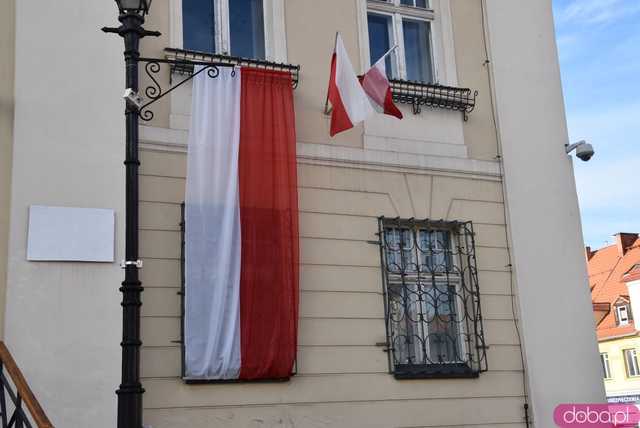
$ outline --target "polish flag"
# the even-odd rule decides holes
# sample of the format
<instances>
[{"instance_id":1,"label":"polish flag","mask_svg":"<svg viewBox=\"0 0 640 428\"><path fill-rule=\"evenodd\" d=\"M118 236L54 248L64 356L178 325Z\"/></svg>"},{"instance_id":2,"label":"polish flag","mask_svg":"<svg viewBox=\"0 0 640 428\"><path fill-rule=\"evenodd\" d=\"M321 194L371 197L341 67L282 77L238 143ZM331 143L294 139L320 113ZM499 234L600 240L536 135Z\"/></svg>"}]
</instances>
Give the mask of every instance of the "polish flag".
<instances>
[{"instance_id":1,"label":"polish flag","mask_svg":"<svg viewBox=\"0 0 640 428\"><path fill-rule=\"evenodd\" d=\"M379 112L393 116L399 119L403 119L403 115L393 101L390 83L387 77L385 61L386 57L393 51L394 47L384 55L367 71L361 79L361 83L364 90L371 100L372 103Z\"/></svg>"},{"instance_id":2,"label":"polish flag","mask_svg":"<svg viewBox=\"0 0 640 428\"><path fill-rule=\"evenodd\" d=\"M291 75L284 72L243 68L219 67L217 76L200 67L195 69L188 147L185 210L185 251L184 270L185 292L184 320L185 358L184 375L187 380L282 379L291 376L295 363L297 347L299 256L295 119Z\"/></svg>"},{"instance_id":3,"label":"polish flag","mask_svg":"<svg viewBox=\"0 0 640 428\"><path fill-rule=\"evenodd\" d=\"M336 36L336 43L331 64L331 71L328 90L328 99L331 103L332 109L330 134L333 138L337 133L353 128L357 124L361 122L374 111L368 97L360 83L349 58L342 39L339 33Z\"/></svg>"}]
</instances>

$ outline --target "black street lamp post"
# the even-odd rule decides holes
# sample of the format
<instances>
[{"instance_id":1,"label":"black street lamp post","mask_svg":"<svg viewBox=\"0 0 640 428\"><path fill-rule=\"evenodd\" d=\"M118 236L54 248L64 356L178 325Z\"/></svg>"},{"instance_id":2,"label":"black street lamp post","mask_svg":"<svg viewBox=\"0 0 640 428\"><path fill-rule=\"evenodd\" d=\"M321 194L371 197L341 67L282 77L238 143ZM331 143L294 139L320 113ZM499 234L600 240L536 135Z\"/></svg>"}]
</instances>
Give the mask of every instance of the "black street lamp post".
<instances>
[{"instance_id":1,"label":"black street lamp post","mask_svg":"<svg viewBox=\"0 0 640 428\"><path fill-rule=\"evenodd\" d=\"M124 163L126 168L125 211L125 259L122 266L125 271L125 277L120 290L123 295L122 304L123 318L121 383L117 391L118 404L117 428L142 428L142 395L144 391L140 382L140 325L141 293L143 289L140 282L138 272L142 265L138 257L139 194L138 171L140 163L138 157L138 123L139 105L127 99L125 112L126 120L126 155ZM146 36L159 36L161 33L145 30L142 26L152 0L116 0L119 11L120 28L103 28L103 32L116 33L124 39L125 48L124 55L125 61L127 93L137 96L138 84L139 40Z\"/></svg>"},{"instance_id":2,"label":"black street lamp post","mask_svg":"<svg viewBox=\"0 0 640 428\"><path fill-rule=\"evenodd\" d=\"M139 213L139 193L138 172L140 163L138 156L138 130L139 119L146 121L152 120L155 114L148 108L154 103L203 72L210 78L217 78L220 67L232 67L238 64L246 64L270 69L291 72L293 87L297 85L300 66L229 57L224 62L215 58L200 61L183 58L170 59L140 57L139 46L140 39L147 36L160 36L159 32L145 30L143 26L152 0L115 0L119 10L120 27L105 27L101 30L107 33L116 33L124 39L125 48L124 52L126 85L124 96L126 103L125 113L126 119L126 155L124 163L126 170L125 209L125 259L122 264L125 271L125 277L119 290L123 293L122 306L123 318L121 383L116 393L118 397L117 428L142 428L142 396L144 392L140 380L140 317L142 285L138 274L143 262L139 261L138 245ZM201 67L167 89L163 89L154 76L160 71L162 63L181 69L191 69L196 66ZM152 83L144 91L147 100L143 100L138 93L138 67L141 62L146 64L144 70Z\"/></svg>"}]
</instances>

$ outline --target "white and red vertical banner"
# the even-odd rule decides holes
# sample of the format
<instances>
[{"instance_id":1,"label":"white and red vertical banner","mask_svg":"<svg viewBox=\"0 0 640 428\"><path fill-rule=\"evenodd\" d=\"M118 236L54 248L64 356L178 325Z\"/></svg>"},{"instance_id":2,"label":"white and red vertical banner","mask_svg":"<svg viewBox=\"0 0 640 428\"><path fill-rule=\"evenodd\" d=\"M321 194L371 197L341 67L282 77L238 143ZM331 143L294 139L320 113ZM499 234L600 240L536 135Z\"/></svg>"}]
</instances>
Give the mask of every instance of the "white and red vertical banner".
<instances>
[{"instance_id":1,"label":"white and red vertical banner","mask_svg":"<svg viewBox=\"0 0 640 428\"><path fill-rule=\"evenodd\" d=\"M218 77L212 78L206 69L194 77L191 127L189 135L185 230L185 374L188 379L213 380L236 379L276 379L290 377L294 367L297 345L298 295L298 208L295 124L291 78L290 73L242 68L220 68Z\"/></svg>"}]
</instances>

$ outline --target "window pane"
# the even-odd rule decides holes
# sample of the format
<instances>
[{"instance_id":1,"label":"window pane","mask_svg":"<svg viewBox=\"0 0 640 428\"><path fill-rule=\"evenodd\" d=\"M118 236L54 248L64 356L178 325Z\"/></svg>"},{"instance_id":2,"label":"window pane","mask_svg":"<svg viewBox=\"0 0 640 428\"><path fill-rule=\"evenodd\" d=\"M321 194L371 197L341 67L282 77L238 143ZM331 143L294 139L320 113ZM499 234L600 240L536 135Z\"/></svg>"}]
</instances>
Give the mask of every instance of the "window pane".
<instances>
[{"instance_id":1,"label":"window pane","mask_svg":"<svg viewBox=\"0 0 640 428\"><path fill-rule=\"evenodd\" d=\"M618 325L627 325L629 322L628 310L627 306L618 306L616 309L616 313L617 317Z\"/></svg>"},{"instance_id":2,"label":"window pane","mask_svg":"<svg viewBox=\"0 0 640 428\"><path fill-rule=\"evenodd\" d=\"M391 339L394 351L394 359L397 364L424 364L424 328L421 322L421 309L418 301L419 296L416 284L410 284L405 286L399 285L390 286L388 290L389 305L388 309L392 328L392 335Z\"/></svg>"},{"instance_id":3,"label":"window pane","mask_svg":"<svg viewBox=\"0 0 640 428\"><path fill-rule=\"evenodd\" d=\"M214 15L213 0L182 0L183 24L183 45L185 49L206 52L215 52L214 37Z\"/></svg>"},{"instance_id":4,"label":"window pane","mask_svg":"<svg viewBox=\"0 0 640 428\"><path fill-rule=\"evenodd\" d=\"M626 365L627 369L627 376L638 376L638 366L636 354L635 350L625 350L624 352Z\"/></svg>"},{"instance_id":5,"label":"window pane","mask_svg":"<svg viewBox=\"0 0 640 428\"><path fill-rule=\"evenodd\" d=\"M422 8L427 8L427 0L401 0L402 5L419 7Z\"/></svg>"},{"instance_id":6,"label":"window pane","mask_svg":"<svg viewBox=\"0 0 640 428\"><path fill-rule=\"evenodd\" d=\"M608 354L606 353L602 353L601 356L601 360L603 368L604 378L606 379L610 378L610 371L608 358Z\"/></svg>"},{"instance_id":7,"label":"window pane","mask_svg":"<svg viewBox=\"0 0 640 428\"><path fill-rule=\"evenodd\" d=\"M407 272L413 272L417 270L416 261L414 256L414 252L413 235L412 231L408 229L402 229L401 240L403 269Z\"/></svg>"},{"instance_id":8,"label":"window pane","mask_svg":"<svg viewBox=\"0 0 640 428\"><path fill-rule=\"evenodd\" d=\"M435 254L435 263L438 268L442 271L447 271L451 269L450 262L450 246L449 233L446 231L438 231L435 236L436 236L436 245L437 251Z\"/></svg>"},{"instance_id":9,"label":"window pane","mask_svg":"<svg viewBox=\"0 0 640 428\"><path fill-rule=\"evenodd\" d=\"M411 230L404 228L389 228L385 229L384 236L386 247L388 269L392 272L413 271L417 270L415 255L415 249L413 241L413 234Z\"/></svg>"},{"instance_id":10,"label":"window pane","mask_svg":"<svg viewBox=\"0 0 640 428\"><path fill-rule=\"evenodd\" d=\"M374 14L368 14L369 48L370 46L370 60L372 65L380 59L391 47L392 22L390 16ZM392 77L393 73L391 58L394 54L393 53L386 57L385 64L388 77Z\"/></svg>"},{"instance_id":11,"label":"window pane","mask_svg":"<svg viewBox=\"0 0 640 428\"><path fill-rule=\"evenodd\" d=\"M433 273L442 273L453 270L450 238L450 232L442 230L420 230L419 237L419 249L421 257L421 268L424 272Z\"/></svg>"},{"instance_id":12,"label":"window pane","mask_svg":"<svg viewBox=\"0 0 640 428\"><path fill-rule=\"evenodd\" d=\"M405 20L403 22L403 28L407 75L407 79L417 81L429 83L433 81L430 47L430 43L429 24L422 21Z\"/></svg>"},{"instance_id":13,"label":"window pane","mask_svg":"<svg viewBox=\"0 0 640 428\"><path fill-rule=\"evenodd\" d=\"M391 271L396 272L400 272L402 268L401 258L400 253L400 236L399 229L386 229L384 234L387 257L387 268Z\"/></svg>"},{"instance_id":14,"label":"window pane","mask_svg":"<svg viewBox=\"0 0 640 428\"><path fill-rule=\"evenodd\" d=\"M235 56L258 59L265 59L265 46L264 25L263 0L233 0L229 2L231 54Z\"/></svg>"},{"instance_id":15,"label":"window pane","mask_svg":"<svg viewBox=\"0 0 640 428\"><path fill-rule=\"evenodd\" d=\"M432 363L450 363L464 360L464 356L460 350L459 345L459 337L458 330L459 318L457 314L455 286L443 284L435 284L425 287L425 295L423 298L424 312L428 321L429 359Z\"/></svg>"}]
</instances>

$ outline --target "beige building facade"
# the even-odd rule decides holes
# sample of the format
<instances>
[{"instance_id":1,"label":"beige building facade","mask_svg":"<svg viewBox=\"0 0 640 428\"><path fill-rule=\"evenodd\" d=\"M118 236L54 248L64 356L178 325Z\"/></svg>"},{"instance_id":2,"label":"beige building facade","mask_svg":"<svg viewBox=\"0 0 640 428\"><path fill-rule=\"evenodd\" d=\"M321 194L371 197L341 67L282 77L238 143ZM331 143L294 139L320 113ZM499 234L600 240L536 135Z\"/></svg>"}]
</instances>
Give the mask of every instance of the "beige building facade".
<instances>
[{"instance_id":1,"label":"beige building facade","mask_svg":"<svg viewBox=\"0 0 640 428\"><path fill-rule=\"evenodd\" d=\"M6 288L8 244L10 209L12 151L13 143L14 95L15 34L15 1L8 0L3 7L5 11L0 18L0 28L2 32L0 39L0 53L5 60L0 66L0 302L4 302ZM0 304L1 310L0 317L4 322L4 304Z\"/></svg>"},{"instance_id":2,"label":"beige building facade","mask_svg":"<svg viewBox=\"0 0 640 428\"><path fill-rule=\"evenodd\" d=\"M152 428L195 427L525 427L525 403L530 426L551 427L554 406L564 402L601 402L605 400L587 280L572 164L563 150L567 137L550 1L500 0L430 0L429 9L434 80L439 84L479 91L471 113L426 107L416 114L410 105L402 105L403 121L379 114L333 139L329 137L329 116L324 112L329 63L336 31L340 31L358 74L370 67L367 13L390 6L374 0L263 0L267 60L301 65L295 96L300 223L300 302L297 373L287 382L192 385L181 380L181 267L180 205L185 199L186 155L191 102L190 85L184 85L154 106L155 119L140 126L140 242L143 287L141 372L144 389L144 423ZM57 28L49 28L51 44L36 47L48 59L72 54L85 76L49 91L48 101L38 101L37 77L27 53L36 23L29 23L40 2L19 1L16 16L15 119L2 107L0 199L11 188L11 202L0 206L0 219L11 214L9 240L0 233L1 260L9 265L4 336L56 426L114 426L119 363L120 310L118 288L122 276L118 264L29 262L25 258L27 207L34 204L112 208L116 211L116 260L121 260L123 229L123 125L119 96L123 89L120 40L100 34L97 28L115 21L115 5L77 7L66 1L47 12L64 21L64 8L74 8L86 18L78 29L85 37L55 47L54 40L70 38ZM385 307L377 233L379 217L473 222L487 369L474 378L397 380L391 373L386 348ZM155 0L145 26L164 35L142 40L142 56L164 58L169 47L184 53L183 0ZM69 65L54 64L49 79L64 81ZM163 86L185 77L165 69L158 76ZM61 394L54 390L71 372L83 379L66 383ZM72 121L64 119L63 112L82 110ZM40 180L51 179L51 185L33 182L34 168ZM46 130L32 126L46 115ZM50 163L69 162L64 172ZM10 97L15 88L8 86L0 95ZM90 43L91 58L81 57ZM549 239L563 244L549 249ZM143 89L150 81L141 74Z\"/></svg>"}]
</instances>

